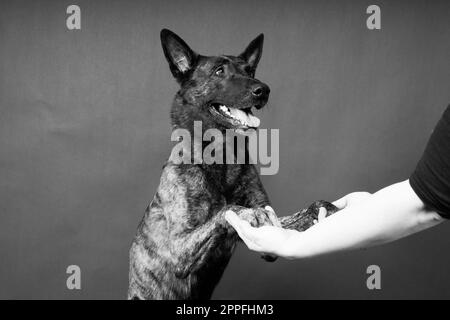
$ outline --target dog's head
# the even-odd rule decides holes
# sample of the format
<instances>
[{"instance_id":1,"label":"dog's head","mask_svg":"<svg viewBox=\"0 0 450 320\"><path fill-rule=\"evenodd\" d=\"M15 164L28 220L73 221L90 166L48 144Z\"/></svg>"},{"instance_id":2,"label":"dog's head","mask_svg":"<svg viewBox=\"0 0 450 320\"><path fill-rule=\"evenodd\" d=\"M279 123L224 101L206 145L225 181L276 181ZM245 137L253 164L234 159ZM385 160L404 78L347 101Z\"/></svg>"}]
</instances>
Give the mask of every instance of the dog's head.
<instances>
[{"instance_id":1,"label":"dog's head","mask_svg":"<svg viewBox=\"0 0 450 320\"><path fill-rule=\"evenodd\" d=\"M178 35L164 28L161 32L161 40L164 53L172 73L181 87L176 97L172 112L172 120L177 127L187 127L195 120L202 121L204 128L237 129L244 131L257 128L261 121L251 113L253 108L260 109L267 103L270 90L268 86L255 78L255 70L261 57L264 37L262 34L252 41L244 51L238 56L223 55L219 56L205 56L195 53Z\"/></svg>"}]
</instances>

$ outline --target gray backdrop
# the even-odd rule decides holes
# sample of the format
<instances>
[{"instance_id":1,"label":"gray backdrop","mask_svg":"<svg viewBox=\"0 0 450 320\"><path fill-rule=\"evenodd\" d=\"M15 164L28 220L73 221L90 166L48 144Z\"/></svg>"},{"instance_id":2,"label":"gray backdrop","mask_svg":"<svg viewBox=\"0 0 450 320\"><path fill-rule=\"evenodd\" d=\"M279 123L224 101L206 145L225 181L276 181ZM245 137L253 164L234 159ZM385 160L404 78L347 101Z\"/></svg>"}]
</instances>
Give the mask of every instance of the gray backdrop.
<instances>
[{"instance_id":1,"label":"gray backdrop","mask_svg":"<svg viewBox=\"0 0 450 320\"><path fill-rule=\"evenodd\" d=\"M289 214L318 198L333 200L349 192L360 190L375 191L384 186L407 178L420 156L432 129L449 101L450 2L446 1L163 1L75 1L82 9L82 31L69 31L66 27L66 8L72 1L2 1L0 8L0 298L122 298L126 296L129 246L139 221L158 184L162 166L170 151L169 107L177 86L169 71L160 46L159 32L164 26L178 33L196 50L205 54L238 54L258 33L265 33L266 41L257 76L272 87L269 107L261 111L262 127L280 129L280 169L277 175L262 178L279 216ZM449 225L444 225L395 243L366 251L332 255L303 261L278 261L270 265L240 245L214 294L214 298L450 298ZM382 31L369 31L365 24L367 6L375 3L382 8ZM82 291L66 290L66 267L73 263L82 268ZM366 289L366 266L378 264L382 271L382 290L374 292Z\"/></svg>"}]
</instances>

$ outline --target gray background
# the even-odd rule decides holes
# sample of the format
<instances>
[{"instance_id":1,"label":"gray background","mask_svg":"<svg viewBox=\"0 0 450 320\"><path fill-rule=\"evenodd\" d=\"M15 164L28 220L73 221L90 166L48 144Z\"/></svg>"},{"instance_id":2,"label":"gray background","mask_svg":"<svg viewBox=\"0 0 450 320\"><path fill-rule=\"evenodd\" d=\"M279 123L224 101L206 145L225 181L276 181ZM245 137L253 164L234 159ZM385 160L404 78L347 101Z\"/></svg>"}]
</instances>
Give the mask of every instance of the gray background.
<instances>
[{"instance_id":1,"label":"gray background","mask_svg":"<svg viewBox=\"0 0 450 320\"><path fill-rule=\"evenodd\" d=\"M450 1L289 1L75 1L82 9L82 31L68 31L65 24L68 1L3 1L0 9L0 298L125 298L127 289L128 249L138 223L158 184L162 166L170 151L169 107L177 86L170 74L160 46L159 32L164 26L178 32L195 50L205 54L238 54L260 31L266 34L265 48L257 75L272 88L269 106L260 112L263 127L280 129L280 169L277 175L262 178L279 216L289 214L318 198L333 200L351 191L366 190L373 192L382 187L408 177L419 158L432 129L449 101ZM449 225L444 225L390 245L365 251L333 255L302 261L278 261L270 265L240 245L215 293L213 298L450 298ZM365 26L367 6L374 3L382 7L382 31L369 31ZM366 289L366 266L376 264L382 268L382 291L374 292ZM66 290L66 266L77 264L82 268L82 291Z\"/></svg>"}]
</instances>

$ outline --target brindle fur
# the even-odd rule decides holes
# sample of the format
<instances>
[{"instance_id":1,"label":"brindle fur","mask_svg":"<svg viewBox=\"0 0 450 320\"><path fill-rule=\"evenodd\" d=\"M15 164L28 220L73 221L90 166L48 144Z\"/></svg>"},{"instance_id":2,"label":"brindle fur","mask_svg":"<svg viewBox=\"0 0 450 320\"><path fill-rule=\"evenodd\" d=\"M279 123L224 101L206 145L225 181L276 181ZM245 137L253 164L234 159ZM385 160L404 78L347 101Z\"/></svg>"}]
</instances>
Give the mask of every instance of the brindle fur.
<instances>
[{"instance_id":1,"label":"brindle fur","mask_svg":"<svg viewBox=\"0 0 450 320\"><path fill-rule=\"evenodd\" d=\"M315 202L307 209L288 217L278 219L270 207L270 202L259 178L256 168L250 164L229 165L223 164L176 164L170 156L164 167L157 192L146 210L130 249L129 299L209 299L227 265L239 238L232 227L224 220L224 213L231 208L243 219L255 226L270 225L281 226L302 231L309 228L317 217L319 207L325 206L332 214L336 209L327 202ZM208 57L199 55L192 51L183 40L170 31L164 29L161 33L162 45L171 70L181 87L175 97L171 112L172 128L185 128L193 134L193 121L202 121L203 129L216 128L222 131L233 126L215 118L208 110L212 101L243 109L253 107L261 108L267 103L269 91L268 86L253 77L262 51L263 35L255 39L241 55ZM226 65L226 75L217 78L213 72L218 65ZM265 89L263 96L256 97L251 94L256 85ZM273 257L265 256L266 261L274 261Z\"/></svg>"}]
</instances>

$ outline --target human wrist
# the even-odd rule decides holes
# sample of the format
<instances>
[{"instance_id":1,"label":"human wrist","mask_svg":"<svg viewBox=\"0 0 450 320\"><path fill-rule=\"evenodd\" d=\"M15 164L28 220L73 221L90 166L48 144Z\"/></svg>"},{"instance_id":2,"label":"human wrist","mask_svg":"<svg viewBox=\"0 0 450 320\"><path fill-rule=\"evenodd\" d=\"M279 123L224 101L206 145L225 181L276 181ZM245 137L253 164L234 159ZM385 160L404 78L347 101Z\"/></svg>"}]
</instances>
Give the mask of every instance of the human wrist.
<instances>
[{"instance_id":1,"label":"human wrist","mask_svg":"<svg viewBox=\"0 0 450 320\"><path fill-rule=\"evenodd\" d=\"M280 256L286 259L290 260L302 258L308 257L306 252L304 252L305 248L303 244L303 234L304 233L292 230L289 230L289 234L288 236L282 245L280 249Z\"/></svg>"}]
</instances>

